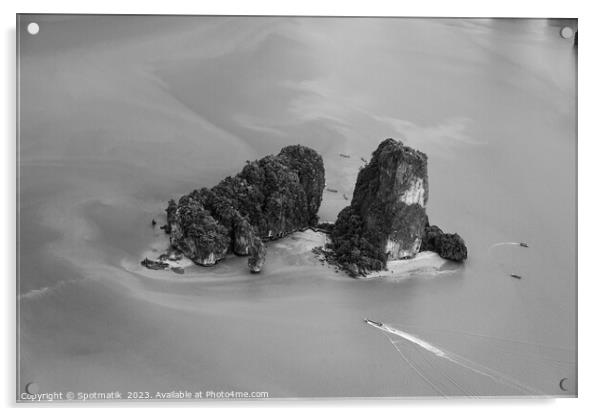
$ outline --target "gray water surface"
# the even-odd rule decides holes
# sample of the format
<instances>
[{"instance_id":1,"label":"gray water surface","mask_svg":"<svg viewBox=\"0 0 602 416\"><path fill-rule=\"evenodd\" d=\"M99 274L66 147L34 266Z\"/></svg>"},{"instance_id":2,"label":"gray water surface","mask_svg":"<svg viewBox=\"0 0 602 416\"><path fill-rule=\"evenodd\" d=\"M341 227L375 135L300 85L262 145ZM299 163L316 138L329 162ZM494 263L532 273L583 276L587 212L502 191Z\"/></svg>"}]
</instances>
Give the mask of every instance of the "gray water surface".
<instances>
[{"instance_id":1,"label":"gray water surface","mask_svg":"<svg viewBox=\"0 0 602 416\"><path fill-rule=\"evenodd\" d=\"M42 392L173 391L267 391L271 397L388 397L429 395L576 395L576 49L558 34L562 22L548 20L308 18L21 16L20 38L19 281L18 381L20 391L33 380ZM386 137L396 137L429 155L430 222L463 236L470 252L467 263L443 274L419 273L403 279L354 280L321 265L305 248L302 235L270 245L266 269L259 275L249 275L244 258L233 258L213 269L197 268L183 276L143 273L136 268L143 252L163 236L148 225L153 217L162 223L166 201L237 172L245 161L274 153L287 144L299 143L313 147L324 156L328 186L340 190L337 194L325 193L320 214L323 220L334 220L351 195L361 161ZM387 323L461 359L452 362L402 338L397 339L362 323L364 317ZM40 35L30 36L23 31L28 21L40 22ZM498 243L527 241L530 248ZM564 377L568 392L558 387Z\"/></svg>"}]
</instances>

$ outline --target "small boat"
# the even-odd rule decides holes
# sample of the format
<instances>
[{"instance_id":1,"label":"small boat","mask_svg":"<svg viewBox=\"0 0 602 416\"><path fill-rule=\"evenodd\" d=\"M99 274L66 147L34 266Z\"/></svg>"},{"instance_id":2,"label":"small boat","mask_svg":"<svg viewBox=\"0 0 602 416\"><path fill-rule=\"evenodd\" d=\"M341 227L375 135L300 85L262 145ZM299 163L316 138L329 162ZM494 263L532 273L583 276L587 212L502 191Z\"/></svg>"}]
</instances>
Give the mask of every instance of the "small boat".
<instances>
[{"instance_id":1,"label":"small boat","mask_svg":"<svg viewBox=\"0 0 602 416\"><path fill-rule=\"evenodd\" d=\"M156 225L156 220L154 219L152 219L151 223L152 227L155 227Z\"/></svg>"},{"instance_id":2,"label":"small boat","mask_svg":"<svg viewBox=\"0 0 602 416\"><path fill-rule=\"evenodd\" d=\"M363 157L361 157L361 159L364 163L368 163L368 161Z\"/></svg>"},{"instance_id":3,"label":"small boat","mask_svg":"<svg viewBox=\"0 0 602 416\"><path fill-rule=\"evenodd\" d=\"M171 270L175 273L180 274L184 274L185 272L183 268L181 267L171 267Z\"/></svg>"},{"instance_id":4,"label":"small boat","mask_svg":"<svg viewBox=\"0 0 602 416\"><path fill-rule=\"evenodd\" d=\"M383 323L370 320L371 319L364 318L364 322L367 324L379 327L382 327Z\"/></svg>"},{"instance_id":5,"label":"small boat","mask_svg":"<svg viewBox=\"0 0 602 416\"><path fill-rule=\"evenodd\" d=\"M350 158L351 156L346 154L340 153L339 156L345 158Z\"/></svg>"},{"instance_id":6,"label":"small boat","mask_svg":"<svg viewBox=\"0 0 602 416\"><path fill-rule=\"evenodd\" d=\"M517 274L510 274L511 277L518 279L522 279L522 276L521 276Z\"/></svg>"},{"instance_id":7,"label":"small boat","mask_svg":"<svg viewBox=\"0 0 602 416\"><path fill-rule=\"evenodd\" d=\"M331 188L327 188L325 189L329 192L335 193L338 193L338 190Z\"/></svg>"},{"instance_id":8,"label":"small boat","mask_svg":"<svg viewBox=\"0 0 602 416\"><path fill-rule=\"evenodd\" d=\"M348 200L348 198L346 194L343 194L343 198L346 200Z\"/></svg>"},{"instance_id":9,"label":"small boat","mask_svg":"<svg viewBox=\"0 0 602 416\"><path fill-rule=\"evenodd\" d=\"M529 247L527 243L523 242L521 242L519 243L521 247L525 247L527 248Z\"/></svg>"}]
</instances>

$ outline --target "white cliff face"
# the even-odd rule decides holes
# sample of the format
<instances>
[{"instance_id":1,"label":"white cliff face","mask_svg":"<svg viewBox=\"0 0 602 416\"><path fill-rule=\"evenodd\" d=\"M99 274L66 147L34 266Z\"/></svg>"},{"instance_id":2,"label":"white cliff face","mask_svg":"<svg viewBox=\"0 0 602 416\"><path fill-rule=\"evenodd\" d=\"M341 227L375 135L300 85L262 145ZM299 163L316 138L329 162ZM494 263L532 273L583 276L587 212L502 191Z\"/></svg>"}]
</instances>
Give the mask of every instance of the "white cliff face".
<instances>
[{"instance_id":1,"label":"white cliff face","mask_svg":"<svg viewBox=\"0 0 602 416\"><path fill-rule=\"evenodd\" d=\"M215 264L219 261L225 258L225 257L227 253L227 249L222 252L211 252L206 256L204 257L200 255L193 259L194 262L199 265L206 266L210 266Z\"/></svg>"},{"instance_id":2,"label":"white cliff face","mask_svg":"<svg viewBox=\"0 0 602 416\"><path fill-rule=\"evenodd\" d=\"M399 200L404 203L408 205L414 204L418 204L422 207L425 207L425 193L424 180L421 178L415 178L411 183L408 189L401 195Z\"/></svg>"},{"instance_id":3,"label":"white cliff face","mask_svg":"<svg viewBox=\"0 0 602 416\"><path fill-rule=\"evenodd\" d=\"M241 237L240 237L235 240L235 247L234 252L238 255L248 255L249 253L249 244L250 244L248 239Z\"/></svg>"},{"instance_id":4,"label":"white cliff face","mask_svg":"<svg viewBox=\"0 0 602 416\"><path fill-rule=\"evenodd\" d=\"M182 240L183 244L178 247L182 250L183 254L192 259L194 263L204 266L209 266L215 264L226 256L227 249L222 252L211 252L204 256L199 253L198 250L197 244L193 238L185 238Z\"/></svg>"},{"instance_id":5,"label":"white cliff face","mask_svg":"<svg viewBox=\"0 0 602 416\"><path fill-rule=\"evenodd\" d=\"M411 258L415 256L418 252L420 248L421 244L421 238L416 238L409 249L405 248L402 248L400 242L389 239L387 241L386 247L386 251L388 254L388 260L397 260Z\"/></svg>"},{"instance_id":6,"label":"white cliff face","mask_svg":"<svg viewBox=\"0 0 602 416\"><path fill-rule=\"evenodd\" d=\"M203 265L212 265L216 263L215 253L210 253L209 256L208 256L204 258L199 257L196 261L200 264Z\"/></svg>"},{"instance_id":7,"label":"white cliff face","mask_svg":"<svg viewBox=\"0 0 602 416\"><path fill-rule=\"evenodd\" d=\"M388 254L388 260L394 260L405 259L414 257L419 251L421 244L421 238L417 237L411 244L406 243L402 245L402 242L393 240L389 238L386 244L386 251ZM425 199L426 191L423 178L414 178L411 181L407 190L399 197L399 201L404 203L407 205L417 204L424 208L426 203Z\"/></svg>"},{"instance_id":8,"label":"white cliff face","mask_svg":"<svg viewBox=\"0 0 602 416\"><path fill-rule=\"evenodd\" d=\"M176 221L170 222L170 230L171 228L170 235L170 242L173 246L174 245L178 242L177 241L183 237L183 234L181 229Z\"/></svg>"}]
</instances>

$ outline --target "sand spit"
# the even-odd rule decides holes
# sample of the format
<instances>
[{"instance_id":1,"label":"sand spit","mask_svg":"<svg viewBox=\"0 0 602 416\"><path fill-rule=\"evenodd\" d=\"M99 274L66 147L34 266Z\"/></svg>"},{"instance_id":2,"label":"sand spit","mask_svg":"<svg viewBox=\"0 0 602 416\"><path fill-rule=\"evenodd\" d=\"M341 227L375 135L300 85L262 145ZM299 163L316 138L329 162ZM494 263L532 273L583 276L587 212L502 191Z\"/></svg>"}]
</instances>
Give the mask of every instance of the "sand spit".
<instances>
[{"instance_id":1,"label":"sand spit","mask_svg":"<svg viewBox=\"0 0 602 416\"><path fill-rule=\"evenodd\" d=\"M421 273L428 273L446 271L445 266L450 262L442 258L435 252L425 251L417 254L414 258L405 260L396 260L387 262L387 270L376 271L359 278L364 279L371 279L381 277L403 278L406 277Z\"/></svg>"},{"instance_id":2,"label":"sand spit","mask_svg":"<svg viewBox=\"0 0 602 416\"><path fill-rule=\"evenodd\" d=\"M317 262L313 259L321 260L321 257L312 252L315 247L324 247L329 240L325 233L309 229L305 231L296 232L280 240L268 243L268 257L297 258L296 264L314 267L325 266L337 268L322 261ZM387 263L387 270L378 271L358 278L366 280L377 278L406 278L421 274L428 274L437 273L449 270L448 266L450 262L440 257L436 252L421 252L411 259L391 261ZM237 257L233 256L210 268L195 265L190 259L183 257L179 260L171 260L167 259L161 260L169 265L165 270L149 270L138 263L134 264L127 263L126 269L132 272L153 278L186 279L205 275L208 270L213 268L217 269L223 267ZM169 243L166 236L159 236L141 255L140 259L147 258L153 260L158 260L160 255L168 251ZM185 271L183 275L177 274L172 271L173 268L181 268Z\"/></svg>"}]
</instances>

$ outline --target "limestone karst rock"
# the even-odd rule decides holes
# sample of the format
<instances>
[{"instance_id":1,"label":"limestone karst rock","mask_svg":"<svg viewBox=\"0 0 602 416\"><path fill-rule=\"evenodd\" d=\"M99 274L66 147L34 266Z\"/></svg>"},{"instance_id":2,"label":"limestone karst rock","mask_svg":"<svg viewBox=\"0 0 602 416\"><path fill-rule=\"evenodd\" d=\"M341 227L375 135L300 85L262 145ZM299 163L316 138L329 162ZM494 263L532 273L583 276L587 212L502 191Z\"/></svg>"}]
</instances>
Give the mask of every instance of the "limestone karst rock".
<instances>
[{"instance_id":1,"label":"limestone karst rock","mask_svg":"<svg viewBox=\"0 0 602 416\"><path fill-rule=\"evenodd\" d=\"M372 270L380 270L386 268L386 261L412 258L420 251L428 223L426 208L429 191L427 165L427 156L423 153L413 149L394 139L385 139L373 153L370 162L361 169L358 175L351 204L340 212L331 234L330 248L336 261L351 275L364 274ZM457 260L464 260L459 242L463 243L462 239L458 237L443 237L437 249L444 253L446 258Z\"/></svg>"},{"instance_id":2,"label":"limestone karst rock","mask_svg":"<svg viewBox=\"0 0 602 416\"><path fill-rule=\"evenodd\" d=\"M339 261L350 274L362 273L369 270L379 270L385 268L387 260L407 258L413 257L419 250L427 219L425 208L428 198L427 158L425 154L403 145L399 140L387 139L381 143L373 153L370 162L362 168L358 174L351 205L340 212L331 235L332 241L331 246Z\"/></svg>"},{"instance_id":3,"label":"limestone karst rock","mask_svg":"<svg viewBox=\"0 0 602 416\"><path fill-rule=\"evenodd\" d=\"M248 262L248 266L252 273L259 273L264 265L267 251L262 241L256 236L252 241L249 248L250 256Z\"/></svg>"},{"instance_id":4,"label":"limestone karst rock","mask_svg":"<svg viewBox=\"0 0 602 416\"><path fill-rule=\"evenodd\" d=\"M467 257L467 249L463 239L457 234L444 233L438 226L429 226L428 223L425 229L425 233L420 251L433 251L438 253L443 258L455 261L464 261Z\"/></svg>"},{"instance_id":5,"label":"limestone karst rock","mask_svg":"<svg viewBox=\"0 0 602 416\"><path fill-rule=\"evenodd\" d=\"M279 238L291 233L318 224L318 214L325 182L322 157L312 149L298 145L284 147L277 156L271 155L246 164L239 174L226 178L213 188L202 188L182 197L177 203L170 201L167 210L167 224L164 230L170 234L170 244L198 264L209 266L221 260L230 252L240 255L251 255L255 258L251 270L258 273L263 265L265 254L262 240Z\"/></svg>"},{"instance_id":6,"label":"limestone karst rock","mask_svg":"<svg viewBox=\"0 0 602 416\"><path fill-rule=\"evenodd\" d=\"M325 184L324 168L321 156L307 147L297 145L283 148L276 156L271 155L245 165L239 174L226 178L212 188L202 188L182 197L178 202L170 201L167 210L167 224L163 227L169 235L172 248L181 252L198 264L209 266L225 258L228 253L250 256L248 263L251 272L259 272L265 263L266 249L263 241L285 236L293 232L317 225L320 205ZM432 250L444 258L461 262L467 258L467 248L462 238L456 234L447 234L429 223L426 211L429 189L426 155L393 139L383 140L373 154L370 162L363 166L358 174L351 204L340 212L334 225L329 225L331 242L327 246L328 257L354 276L386 268L387 261L413 258L419 251Z\"/></svg>"}]
</instances>

